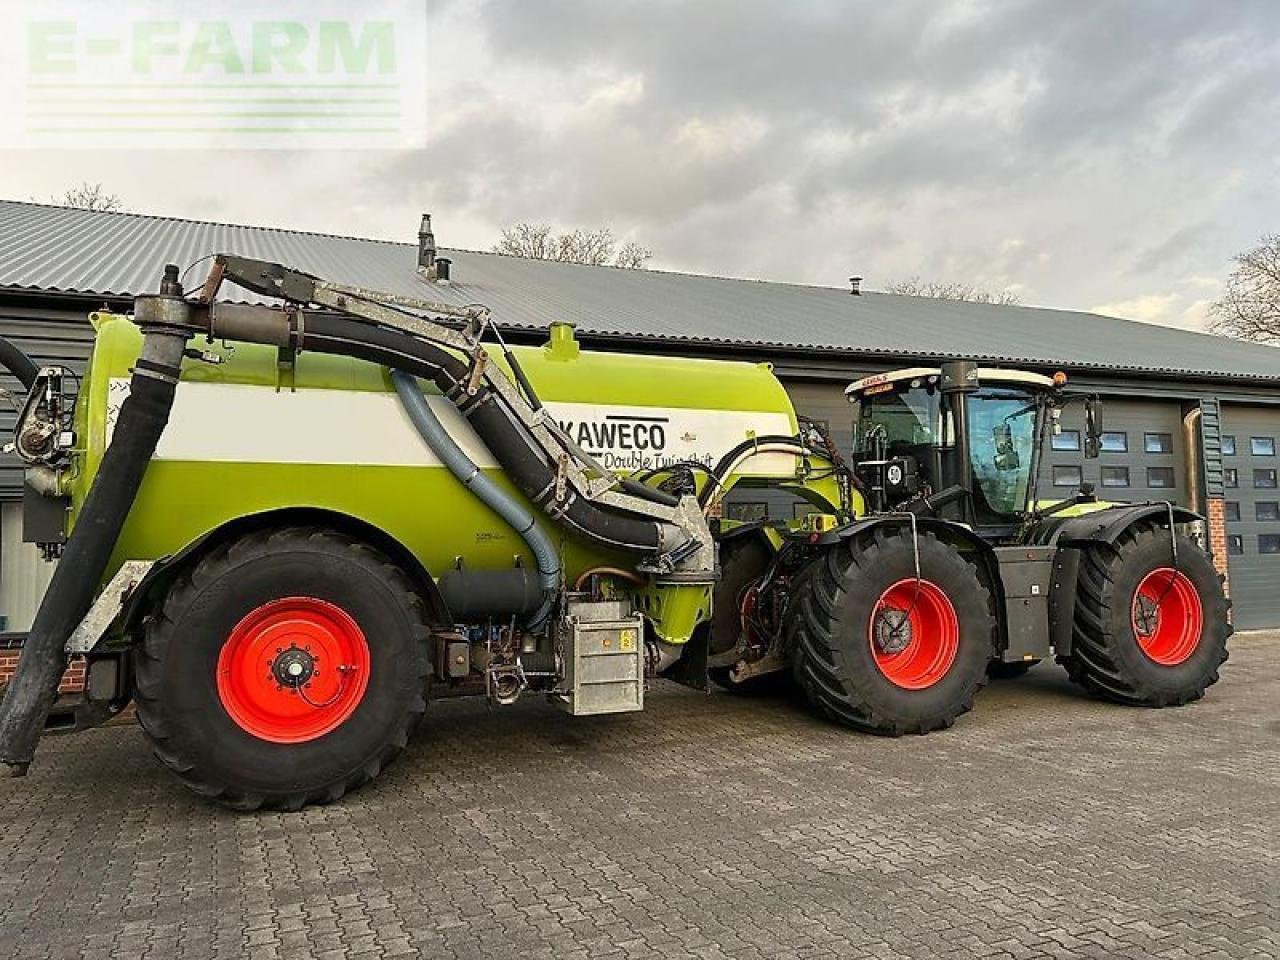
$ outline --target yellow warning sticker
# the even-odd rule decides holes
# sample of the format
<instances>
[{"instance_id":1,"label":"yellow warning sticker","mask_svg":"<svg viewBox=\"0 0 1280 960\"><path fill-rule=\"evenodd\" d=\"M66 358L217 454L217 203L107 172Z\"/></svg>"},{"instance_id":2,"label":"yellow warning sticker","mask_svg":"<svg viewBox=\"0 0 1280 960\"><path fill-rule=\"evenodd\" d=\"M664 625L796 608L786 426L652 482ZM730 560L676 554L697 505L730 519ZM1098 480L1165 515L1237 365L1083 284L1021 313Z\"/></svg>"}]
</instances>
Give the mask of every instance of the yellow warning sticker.
<instances>
[{"instance_id":1,"label":"yellow warning sticker","mask_svg":"<svg viewBox=\"0 0 1280 960\"><path fill-rule=\"evenodd\" d=\"M620 649L624 651L630 651L634 649L636 638L635 630L623 630L620 634Z\"/></svg>"}]
</instances>

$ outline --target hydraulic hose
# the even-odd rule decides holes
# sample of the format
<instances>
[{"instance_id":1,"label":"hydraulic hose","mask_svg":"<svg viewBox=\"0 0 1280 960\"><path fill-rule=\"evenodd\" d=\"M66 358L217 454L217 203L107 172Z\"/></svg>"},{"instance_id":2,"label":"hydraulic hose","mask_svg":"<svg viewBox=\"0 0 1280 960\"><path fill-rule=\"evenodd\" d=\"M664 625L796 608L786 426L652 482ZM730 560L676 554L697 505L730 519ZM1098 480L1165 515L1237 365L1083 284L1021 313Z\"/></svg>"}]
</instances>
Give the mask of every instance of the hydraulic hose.
<instances>
[{"instance_id":1,"label":"hydraulic hose","mask_svg":"<svg viewBox=\"0 0 1280 960\"><path fill-rule=\"evenodd\" d=\"M8 339L0 337L0 364L22 383L23 388L28 391L32 388L38 374L38 367L23 351Z\"/></svg>"},{"instance_id":2,"label":"hydraulic hose","mask_svg":"<svg viewBox=\"0 0 1280 960\"><path fill-rule=\"evenodd\" d=\"M459 481L478 499L492 509L518 533L533 553L537 564L543 597L541 604L528 619L527 625L531 630L541 626L550 614L559 591L561 572L560 558L554 542L537 524L531 512L487 475L469 458L444 427L419 388L414 377L400 370L394 370L391 376L402 405L425 443Z\"/></svg>"},{"instance_id":3,"label":"hydraulic hose","mask_svg":"<svg viewBox=\"0 0 1280 960\"><path fill-rule=\"evenodd\" d=\"M132 389L121 410L115 432L28 635L16 671L0 706L0 760L18 776L25 774L55 698L66 663L65 646L67 638L88 611L170 413L187 334L168 327L144 329L143 349L130 382Z\"/></svg>"},{"instance_id":4,"label":"hydraulic hose","mask_svg":"<svg viewBox=\"0 0 1280 960\"><path fill-rule=\"evenodd\" d=\"M481 385L473 396L464 387L469 376L468 366L448 351L409 336L342 317L318 314L307 316L304 349L355 357L431 380L461 410L517 488L555 520L610 548L631 552L652 553L673 547L678 527L611 511L572 493L563 505L552 502L556 481L556 468L547 463L540 451L533 446L524 427L518 424L492 391Z\"/></svg>"}]
</instances>

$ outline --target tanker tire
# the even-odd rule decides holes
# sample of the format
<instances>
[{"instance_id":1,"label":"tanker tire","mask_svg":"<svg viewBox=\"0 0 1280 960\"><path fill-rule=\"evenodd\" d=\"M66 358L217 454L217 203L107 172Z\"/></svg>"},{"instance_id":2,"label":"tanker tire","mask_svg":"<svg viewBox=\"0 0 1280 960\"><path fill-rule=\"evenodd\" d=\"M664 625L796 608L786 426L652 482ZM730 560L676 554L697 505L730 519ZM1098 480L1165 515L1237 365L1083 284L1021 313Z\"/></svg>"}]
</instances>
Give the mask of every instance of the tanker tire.
<instances>
[{"instance_id":1,"label":"tanker tire","mask_svg":"<svg viewBox=\"0 0 1280 960\"><path fill-rule=\"evenodd\" d=\"M266 808L296 810L312 803L329 803L375 778L404 747L424 715L430 676L429 634L419 596L400 568L362 542L321 527L288 527L255 532L212 548L176 582L146 619L136 659L135 701L139 720L158 758L192 790L222 805L240 810ZM216 673L223 644L248 612L285 597L316 598L344 610L357 625L368 643L368 683L350 715L325 734L299 743L273 742L251 734L232 718L219 695Z\"/></svg>"},{"instance_id":2,"label":"tanker tire","mask_svg":"<svg viewBox=\"0 0 1280 960\"><path fill-rule=\"evenodd\" d=\"M1159 707L1182 705L1201 698L1208 687L1219 680L1218 668L1228 659L1227 641L1233 630L1228 620L1229 601L1224 594L1223 578L1214 567L1211 559L1195 542L1182 535L1177 536L1178 570L1188 576L1201 602L1203 625L1197 646L1186 660L1170 667L1159 664L1143 653L1132 626L1131 611L1138 584L1152 571L1172 564L1169 531L1148 525L1127 529L1113 547L1101 543L1085 550L1081 560L1075 608L1072 654L1057 658L1073 681L1098 697L1129 705Z\"/></svg>"},{"instance_id":3,"label":"tanker tire","mask_svg":"<svg viewBox=\"0 0 1280 960\"><path fill-rule=\"evenodd\" d=\"M738 599L744 589L765 574L773 557L772 549L758 536L748 535L722 545L721 578L716 587L711 621L708 626L708 643L711 654L723 653L736 645L740 628L740 614ZM732 678L732 667L711 667L706 671L710 680L725 691L744 696L766 696L786 693L793 687L786 670L736 682Z\"/></svg>"},{"instance_id":4,"label":"tanker tire","mask_svg":"<svg viewBox=\"0 0 1280 960\"><path fill-rule=\"evenodd\" d=\"M809 563L794 580L786 618L786 639L795 679L819 713L842 725L881 735L921 734L950 727L959 716L971 709L976 693L987 683L987 668L994 649L994 622L989 609L989 592L974 568L958 552L927 532L919 535L920 578L935 585L950 602L956 616L959 636L953 662L934 684L923 689L907 689L889 680L876 661L869 637L869 625L880 596L895 583L915 577L910 528L891 531L879 527L832 548Z\"/></svg>"}]
</instances>

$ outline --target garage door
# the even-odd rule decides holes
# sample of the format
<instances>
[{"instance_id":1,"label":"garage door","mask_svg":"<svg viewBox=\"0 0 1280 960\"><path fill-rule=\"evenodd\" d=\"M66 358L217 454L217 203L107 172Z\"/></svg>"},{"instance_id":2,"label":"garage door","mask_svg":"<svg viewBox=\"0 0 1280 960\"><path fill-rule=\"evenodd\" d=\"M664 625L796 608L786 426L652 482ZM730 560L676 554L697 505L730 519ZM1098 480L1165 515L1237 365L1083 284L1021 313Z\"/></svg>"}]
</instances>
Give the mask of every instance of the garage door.
<instances>
[{"instance_id":1,"label":"garage door","mask_svg":"<svg viewBox=\"0 0 1280 960\"><path fill-rule=\"evenodd\" d=\"M1181 429L1181 405L1174 401L1161 403L1107 398L1103 404L1103 440L1101 456L1087 461L1083 455L1083 407L1079 403L1066 407L1062 417L1063 432L1052 440L1051 449L1046 452L1040 483L1040 499L1070 496L1083 481L1093 484L1100 499L1116 502L1170 501L1185 505L1187 492L1184 444Z\"/></svg>"},{"instance_id":2,"label":"garage door","mask_svg":"<svg viewBox=\"0 0 1280 960\"><path fill-rule=\"evenodd\" d=\"M1277 444L1280 440L1280 412L1272 408L1254 408L1237 405L1223 405L1223 456L1228 538L1228 555L1234 622L1240 629L1280 626L1280 487L1277 479L1280 460L1277 456Z\"/></svg>"}]
</instances>

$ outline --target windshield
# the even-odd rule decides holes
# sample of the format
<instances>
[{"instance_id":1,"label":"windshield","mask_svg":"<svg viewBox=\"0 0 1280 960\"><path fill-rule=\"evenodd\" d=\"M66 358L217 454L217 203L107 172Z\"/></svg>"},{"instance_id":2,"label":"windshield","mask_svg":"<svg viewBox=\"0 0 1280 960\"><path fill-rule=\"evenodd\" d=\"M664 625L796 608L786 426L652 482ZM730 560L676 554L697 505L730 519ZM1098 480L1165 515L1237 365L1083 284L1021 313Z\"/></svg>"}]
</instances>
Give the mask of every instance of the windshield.
<instances>
[{"instance_id":1,"label":"windshield","mask_svg":"<svg viewBox=\"0 0 1280 960\"><path fill-rule=\"evenodd\" d=\"M864 437L874 424L884 428L886 445L900 444L919 445L936 444L935 429L938 413L938 404L935 392L922 389L911 389L898 392L888 392L866 397L862 401L861 433Z\"/></svg>"},{"instance_id":2,"label":"windshield","mask_svg":"<svg viewBox=\"0 0 1280 960\"><path fill-rule=\"evenodd\" d=\"M1022 510L1026 505L1027 490L1035 447L1035 401L1031 394L1007 389L983 389L969 397L968 411L972 468L977 484L991 509L997 513L1008 514Z\"/></svg>"}]
</instances>

